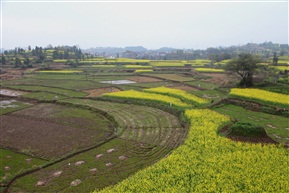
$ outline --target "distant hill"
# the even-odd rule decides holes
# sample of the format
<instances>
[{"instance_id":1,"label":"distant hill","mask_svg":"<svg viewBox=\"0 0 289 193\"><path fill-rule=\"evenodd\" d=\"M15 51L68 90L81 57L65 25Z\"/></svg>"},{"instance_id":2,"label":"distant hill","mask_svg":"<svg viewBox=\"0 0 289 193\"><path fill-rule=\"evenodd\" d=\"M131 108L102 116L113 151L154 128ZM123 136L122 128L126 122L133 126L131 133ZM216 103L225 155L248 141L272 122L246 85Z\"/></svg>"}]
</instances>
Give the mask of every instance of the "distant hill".
<instances>
[{"instance_id":1,"label":"distant hill","mask_svg":"<svg viewBox=\"0 0 289 193\"><path fill-rule=\"evenodd\" d=\"M129 47L125 47L126 52L127 51L136 52L146 52L147 50L147 49L141 46L127 46Z\"/></svg>"}]
</instances>

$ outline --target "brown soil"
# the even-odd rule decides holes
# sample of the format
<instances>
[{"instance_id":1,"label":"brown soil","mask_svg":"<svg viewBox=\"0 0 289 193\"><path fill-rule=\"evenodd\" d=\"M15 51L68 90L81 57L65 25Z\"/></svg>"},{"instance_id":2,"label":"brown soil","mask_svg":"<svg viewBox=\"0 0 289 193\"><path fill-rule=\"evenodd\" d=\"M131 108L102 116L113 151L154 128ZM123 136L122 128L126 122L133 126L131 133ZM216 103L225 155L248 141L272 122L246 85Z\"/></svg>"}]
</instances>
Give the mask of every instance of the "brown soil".
<instances>
[{"instance_id":1,"label":"brown soil","mask_svg":"<svg viewBox=\"0 0 289 193\"><path fill-rule=\"evenodd\" d=\"M70 126L58 125L60 124L46 122L35 120L28 120L24 118L16 117L7 115L3 115L1 118L1 126L0 130L1 136L1 140L0 145L3 147L10 148L26 153L39 156L45 158L55 158L66 154L76 149L80 149L88 147L95 144L96 142L102 140L98 138L104 137L104 132L99 130L86 129L82 129Z\"/></svg>"},{"instance_id":2,"label":"brown soil","mask_svg":"<svg viewBox=\"0 0 289 193\"><path fill-rule=\"evenodd\" d=\"M4 74L0 74L0 80L12 80L22 78L24 76L24 72L25 70L9 69L5 69L5 73Z\"/></svg>"},{"instance_id":3,"label":"brown soil","mask_svg":"<svg viewBox=\"0 0 289 193\"><path fill-rule=\"evenodd\" d=\"M116 92L120 91L120 89L113 87L109 87L105 88L101 88L88 90L84 91L90 94L85 97L96 97L100 96L105 93Z\"/></svg>"},{"instance_id":4,"label":"brown soil","mask_svg":"<svg viewBox=\"0 0 289 193\"><path fill-rule=\"evenodd\" d=\"M140 83L155 82L159 82L163 80L155 78L142 76L137 76L135 77L129 78L128 80L134 81Z\"/></svg>"},{"instance_id":5,"label":"brown soil","mask_svg":"<svg viewBox=\"0 0 289 193\"><path fill-rule=\"evenodd\" d=\"M226 137L234 141L246 142L250 143L254 143L269 144L277 144L279 143L275 141L268 136L267 135L255 137L236 136L236 135L235 135L230 134L226 135ZM219 129L219 133L226 134L228 130L229 126L230 125L223 127L220 131Z\"/></svg>"},{"instance_id":6,"label":"brown soil","mask_svg":"<svg viewBox=\"0 0 289 193\"><path fill-rule=\"evenodd\" d=\"M225 73L202 73L204 76L211 77L207 80L210 82L220 85L229 85L233 83L235 84L236 83L240 81L239 77L236 75L232 75Z\"/></svg>"}]
</instances>

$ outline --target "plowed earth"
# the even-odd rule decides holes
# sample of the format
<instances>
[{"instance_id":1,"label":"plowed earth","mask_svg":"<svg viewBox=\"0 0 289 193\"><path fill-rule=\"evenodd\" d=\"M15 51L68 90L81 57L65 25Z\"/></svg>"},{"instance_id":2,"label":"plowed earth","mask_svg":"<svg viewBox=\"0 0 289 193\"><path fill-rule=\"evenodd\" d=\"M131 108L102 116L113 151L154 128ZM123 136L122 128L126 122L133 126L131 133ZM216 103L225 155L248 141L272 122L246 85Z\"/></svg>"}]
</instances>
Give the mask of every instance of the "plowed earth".
<instances>
[{"instance_id":1,"label":"plowed earth","mask_svg":"<svg viewBox=\"0 0 289 193\"><path fill-rule=\"evenodd\" d=\"M43 158L49 159L56 158L63 156L74 151L78 151L82 149L90 147L102 141L111 135L112 133L109 122L103 117L98 115L93 115L97 122L87 119L89 118L71 117L53 117L52 115L60 111L71 110L61 106L42 104L35 107L27 109L1 116L1 125L0 129L1 137L0 146L3 147L13 149L17 151Z\"/></svg>"}]
</instances>

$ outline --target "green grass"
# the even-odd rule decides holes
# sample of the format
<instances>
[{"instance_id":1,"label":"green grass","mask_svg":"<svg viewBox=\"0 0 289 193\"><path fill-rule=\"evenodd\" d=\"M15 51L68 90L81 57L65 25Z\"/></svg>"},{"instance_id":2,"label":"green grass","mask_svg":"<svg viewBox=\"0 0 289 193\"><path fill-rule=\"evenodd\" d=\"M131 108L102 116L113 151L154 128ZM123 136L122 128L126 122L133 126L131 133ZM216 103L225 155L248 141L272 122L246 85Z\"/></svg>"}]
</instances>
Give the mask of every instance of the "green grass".
<instances>
[{"instance_id":1,"label":"green grass","mask_svg":"<svg viewBox=\"0 0 289 193\"><path fill-rule=\"evenodd\" d=\"M210 82L200 81L193 81L191 82L186 82L186 84L191 85L196 87L210 90L214 89L218 87L219 86Z\"/></svg>"},{"instance_id":2,"label":"green grass","mask_svg":"<svg viewBox=\"0 0 289 193\"><path fill-rule=\"evenodd\" d=\"M0 148L0 183L5 181L5 178L7 181L10 177L10 179L16 175L28 170L44 164L48 162L41 159L18 153L6 149ZM5 166L6 168L7 166L11 169L5 171Z\"/></svg>"},{"instance_id":3,"label":"green grass","mask_svg":"<svg viewBox=\"0 0 289 193\"><path fill-rule=\"evenodd\" d=\"M61 162L49 167L36 172L32 174L16 180L15 184L13 185L12 192L18 191L31 192L58 192L60 191L64 193L79 192L90 192L96 189L101 189L111 184L115 184L133 174L137 171L144 168L149 165L151 165L158 156L145 156L146 152L137 154L132 151L128 151L127 148L135 146L134 142L130 142L122 139L115 139L99 147L84 153L78 155ZM40 180L49 180L46 186L35 187L36 183ZM77 179L81 179L82 183L75 187L71 187L70 183ZM63 172L60 177L53 177L53 173L59 170ZM126 155L129 159L122 161L117 158L122 155ZM114 147L116 151L109 154L105 151ZM82 160L86 162L79 166L75 166L76 162ZM94 158L99 154L104 154L104 156L99 159ZM90 172L88 171L93 168L97 168L97 172ZM113 163L112 167L105 166L106 163ZM163 155L167 151L163 151L161 155ZM158 148L153 151L156 151Z\"/></svg>"},{"instance_id":4,"label":"green grass","mask_svg":"<svg viewBox=\"0 0 289 193\"><path fill-rule=\"evenodd\" d=\"M11 104L6 105L2 105L1 103L0 108L0 115L1 115L11 112L16 111L21 109L26 108L31 106L31 104L21 102L13 100L12 101L10 100L6 100L11 102Z\"/></svg>"},{"instance_id":5,"label":"green grass","mask_svg":"<svg viewBox=\"0 0 289 193\"><path fill-rule=\"evenodd\" d=\"M144 88L151 88L163 86L176 86L179 84L177 83L176 83L168 81L161 81L159 82L154 82L138 83L132 85L132 86Z\"/></svg>"},{"instance_id":6,"label":"green grass","mask_svg":"<svg viewBox=\"0 0 289 193\"><path fill-rule=\"evenodd\" d=\"M40 86L53 87L75 90L85 90L87 89L98 88L102 86L103 85L98 82L92 81L93 78L92 77L88 77L89 81L83 80L63 79L38 79L28 78L12 81L7 82L3 83L5 86L9 87L13 85L23 85L23 86L27 85L32 86L30 85Z\"/></svg>"},{"instance_id":7,"label":"green grass","mask_svg":"<svg viewBox=\"0 0 289 193\"><path fill-rule=\"evenodd\" d=\"M225 97L226 97L226 94L223 93L219 91L215 90L202 90L200 91L192 91L191 93L202 98L206 98L210 100L220 100Z\"/></svg>"},{"instance_id":8,"label":"green grass","mask_svg":"<svg viewBox=\"0 0 289 193\"><path fill-rule=\"evenodd\" d=\"M36 71L37 73L52 74L50 73L55 74L70 74L79 73L83 73L83 71L77 70L42 70L40 71Z\"/></svg>"},{"instance_id":9,"label":"green grass","mask_svg":"<svg viewBox=\"0 0 289 193\"><path fill-rule=\"evenodd\" d=\"M69 97L83 97L87 95L87 93L74 91L73 90L69 90L65 89L57 88L42 86L35 86L17 85L15 86L9 86L9 88L16 89L18 89L26 91L40 91L48 93L53 93L55 97L55 95L61 95ZM22 96L31 96L28 94L24 95Z\"/></svg>"},{"instance_id":10,"label":"green grass","mask_svg":"<svg viewBox=\"0 0 289 193\"><path fill-rule=\"evenodd\" d=\"M105 111L115 117L119 125L117 132L119 138L110 141L98 147L78 155L16 180L15 184L13 184L12 192L18 191L31 192L90 192L96 189L101 189L107 186L115 184L133 174L137 171L146 167L154 163L166 155L179 144L178 138L184 137L185 130L180 128L180 123L176 117L160 110L149 107L108 102L102 101L74 99L68 99L61 101L67 103L87 106L91 108L96 108ZM82 116L82 113L70 111L59 111L53 115L61 120L63 115L68 116ZM71 187L70 183L76 179L83 180L79 186ZM36 187L35 184L40 180L48 181L45 186ZM62 171L61 177L53 177L53 173L57 171ZM76 161L85 161L85 163L79 166L75 166ZM126 160L120 160L118 156L127 156ZM88 172L91 168L96 168L98 172ZM111 153L107 153L107 150L113 148L116 150ZM101 154L105 155L97 160L95 156ZM106 163L111 163L114 165L107 168Z\"/></svg>"},{"instance_id":11,"label":"green grass","mask_svg":"<svg viewBox=\"0 0 289 193\"><path fill-rule=\"evenodd\" d=\"M149 74L148 76L160 78L172 81L182 82L195 80L194 79L193 77L188 77L176 74Z\"/></svg>"},{"instance_id":12,"label":"green grass","mask_svg":"<svg viewBox=\"0 0 289 193\"><path fill-rule=\"evenodd\" d=\"M33 76L33 79L58 79L75 80L85 80L86 78L84 74L43 74L39 73L41 74L35 74L35 76Z\"/></svg>"},{"instance_id":13,"label":"green grass","mask_svg":"<svg viewBox=\"0 0 289 193\"><path fill-rule=\"evenodd\" d=\"M125 65L125 68L134 69L150 69L153 67L151 66L137 65Z\"/></svg>"},{"instance_id":14,"label":"green grass","mask_svg":"<svg viewBox=\"0 0 289 193\"><path fill-rule=\"evenodd\" d=\"M208 68L196 68L193 70L196 70L198 72L208 72L217 73L221 73L226 72L222 69Z\"/></svg>"},{"instance_id":15,"label":"green grass","mask_svg":"<svg viewBox=\"0 0 289 193\"><path fill-rule=\"evenodd\" d=\"M42 101L52 101L59 100L67 98L67 97L60 95L50 93L46 92L32 92L34 93L29 93L21 96L28 98L35 99Z\"/></svg>"},{"instance_id":16,"label":"green grass","mask_svg":"<svg viewBox=\"0 0 289 193\"><path fill-rule=\"evenodd\" d=\"M147 127L156 127L154 128L160 127L169 128L180 127L180 125L174 125L178 122L175 117L167 113L160 110L149 107L136 105L116 103L104 101L91 100L87 99L66 99L59 102L67 102L73 104L83 105L94 108L99 109L102 111L106 112L115 118L121 128L125 127L140 128L144 126ZM162 114L164 116L158 116Z\"/></svg>"},{"instance_id":17,"label":"green grass","mask_svg":"<svg viewBox=\"0 0 289 193\"><path fill-rule=\"evenodd\" d=\"M223 114L228 115L234 119L236 119L243 122L247 122L258 125L263 126L266 130L268 135L274 140L280 143L284 143L289 142L289 123L288 118L280 116L273 115L260 112L255 112L243 109L243 108L238 106L232 105L227 105L212 109Z\"/></svg>"},{"instance_id":18,"label":"green grass","mask_svg":"<svg viewBox=\"0 0 289 193\"><path fill-rule=\"evenodd\" d=\"M171 62L165 61L163 62L150 62L151 67L152 66L159 67L184 67L185 63L179 62L173 62L175 63Z\"/></svg>"},{"instance_id":19,"label":"green grass","mask_svg":"<svg viewBox=\"0 0 289 193\"><path fill-rule=\"evenodd\" d=\"M114 65L92 65L92 67L97 68L114 68L118 66Z\"/></svg>"}]
</instances>

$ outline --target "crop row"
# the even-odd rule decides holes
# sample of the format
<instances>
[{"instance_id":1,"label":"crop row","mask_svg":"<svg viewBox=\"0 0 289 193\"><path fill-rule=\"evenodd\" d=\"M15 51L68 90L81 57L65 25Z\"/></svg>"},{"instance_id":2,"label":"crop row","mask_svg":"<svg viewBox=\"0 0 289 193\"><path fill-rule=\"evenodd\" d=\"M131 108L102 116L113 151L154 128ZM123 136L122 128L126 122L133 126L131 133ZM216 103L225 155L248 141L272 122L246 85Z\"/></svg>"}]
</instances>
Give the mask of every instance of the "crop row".
<instances>
[{"instance_id":1,"label":"crop row","mask_svg":"<svg viewBox=\"0 0 289 193\"><path fill-rule=\"evenodd\" d=\"M208 103L210 102L206 99L201 98L196 96L192 94L187 93L187 92L182 90L165 87L159 87L155 88L145 89L144 91L155 93L164 94L178 98L182 99L183 100L188 103L191 103L195 105L203 105Z\"/></svg>"},{"instance_id":2,"label":"crop row","mask_svg":"<svg viewBox=\"0 0 289 193\"><path fill-rule=\"evenodd\" d=\"M288 108L289 106L289 95L277 93L272 92L259 89L246 88L246 89L233 88L230 93L229 96L232 97L242 98L252 100L254 100L267 103L273 105L275 105Z\"/></svg>"},{"instance_id":3,"label":"crop row","mask_svg":"<svg viewBox=\"0 0 289 193\"><path fill-rule=\"evenodd\" d=\"M150 69L153 67L151 66L137 65L125 65L125 68L139 69Z\"/></svg>"},{"instance_id":4,"label":"crop row","mask_svg":"<svg viewBox=\"0 0 289 193\"><path fill-rule=\"evenodd\" d=\"M111 93L107 93L102 96L106 97L105 96L109 97L122 98L128 99L145 100L159 102L163 103L167 105L179 107L188 107L192 106L188 104L184 102L183 102L178 98L173 97L165 95L152 93L142 92L144 91L126 90L128 91L123 91Z\"/></svg>"},{"instance_id":5,"label":"crop row","mask_svg":"<svg viewBox=\"0 0 289 193\"><path fill-rule=\"evenodd\" d=\"M289 167L289 153L287 149L273 145L252 144L230 141L232 140L217 135L217 130L222 126L230 121L230 118L207 109L201 109L197 110L186 110L186 116L190 121L191 127L185 143L177 149L170 155L156 164L145 169L128 178L115 186L109 187L100 192L185 192L289 192L289 172L285 169Z\"/></svg>"},{"instance_id":6,"label":"crop row","mask_svg":"<svg viewBox=\"0 0 289 193\"><path fill-rule=\"evenodd\" d=\"M87 93L74 91L72 90L57 88L50 87L44 86L38 86L18 85L12 85L8 87L10 88L17 89L27 91L34 91L41 92L39 91L47 92L51 93L58 94L71 97L82 97L86 95L87 95ZM29 95L28 93L27 95Z\"/></svg>"},{"instance_id":7,"label":"crop row","mask_svg":"<svg viewBox=\"0 0 289 193\"><path fill-rule=\"evenodd\" d=\"M137 73L148 73L153 72L153 70L147 69L139 69L134 71Z\"/></svg>"},{"instance_id":8,"label":"crop row","mask_svg":"<svg viewBox=\"0 0 289 193\"><path fill-rule=\"evenodd\" d=\"M63 74L61 73L65 74L78 73L83 73L83 71L77 70L42 70L40 71L36 71L39 73L60 73Z\"/></svg>"},{"instance_id":9,"label":"crop row","mask_svg":"<svg viewBox=\"0 0 289 193\"><path fill-rule=\"evenodd\" d=\"M198 72L209 72L220 73L225 71L222 69L208 68L196 68L194 69Z\"/></svg>"}]
</instances>

